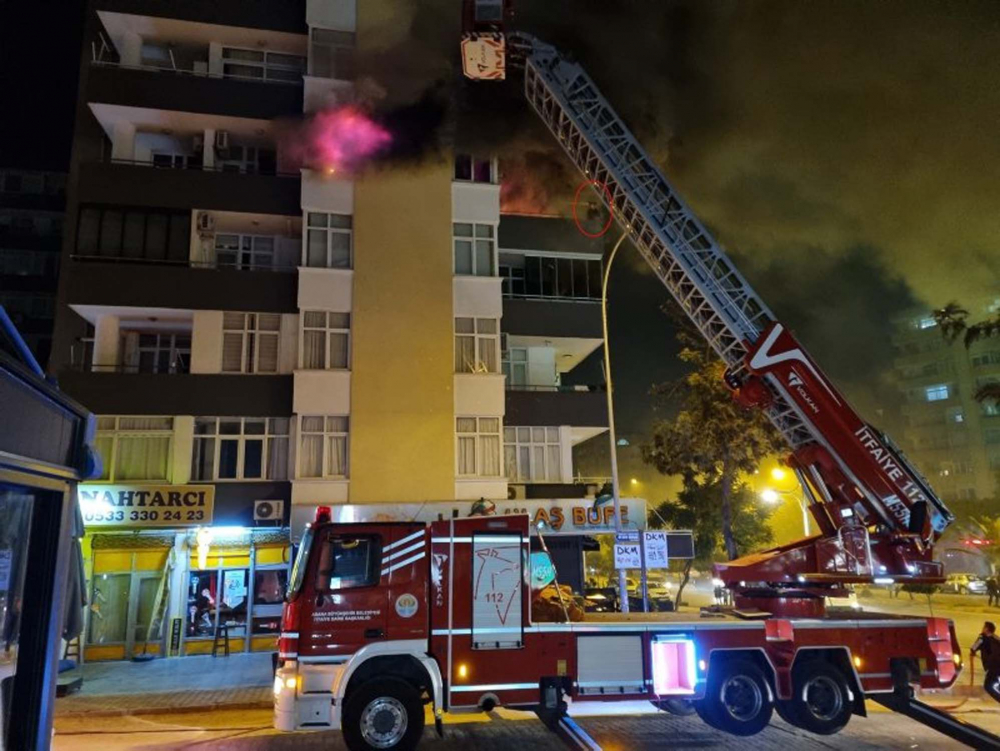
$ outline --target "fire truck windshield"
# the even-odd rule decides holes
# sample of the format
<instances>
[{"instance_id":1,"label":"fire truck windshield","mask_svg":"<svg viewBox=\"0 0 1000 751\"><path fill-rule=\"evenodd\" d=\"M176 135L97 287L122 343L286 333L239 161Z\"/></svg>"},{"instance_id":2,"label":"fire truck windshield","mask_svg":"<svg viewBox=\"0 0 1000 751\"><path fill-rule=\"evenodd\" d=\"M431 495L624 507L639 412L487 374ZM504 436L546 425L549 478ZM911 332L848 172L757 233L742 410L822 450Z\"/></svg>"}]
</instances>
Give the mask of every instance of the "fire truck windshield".
<instances>
[{"instance_id":1,"label":"fire truck windshield","mask_svg":"<svg viewBox=\"0 0 1000 751\"><path fill-rule=\"evenodd\" d=\"M302 537L292 570L287 592L286 597L286 601L290 601L294 599L300 590L304 579L306 570L308 566L309 555L314 535L314 528L312 524L307 524Z\"/></svg>"}]
</instances>

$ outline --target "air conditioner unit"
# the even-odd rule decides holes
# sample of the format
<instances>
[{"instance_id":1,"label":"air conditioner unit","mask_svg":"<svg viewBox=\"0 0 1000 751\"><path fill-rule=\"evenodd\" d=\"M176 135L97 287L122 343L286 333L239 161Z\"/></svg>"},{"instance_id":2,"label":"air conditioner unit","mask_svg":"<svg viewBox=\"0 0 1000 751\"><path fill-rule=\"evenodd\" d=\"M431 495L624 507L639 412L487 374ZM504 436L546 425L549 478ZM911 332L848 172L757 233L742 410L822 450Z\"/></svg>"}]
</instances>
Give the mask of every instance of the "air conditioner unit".
<instances>
[{"instance_id":1,"label":"air conditioner unit","mask_svg":"<svg viewBox=\"0 0 1000 751\"><path fill-rule=\"evenodd\" d=\"M256 500L254 503L254 521L281 521L283 516L284 500Z\"/></svg>"},{"instance_id":2,"label":"air conditioner unit","mask_svg":"<svg viewBox=\"0 0 1000 751\"><path fill-rule=\"evenodd\" d=\"M214 215L208 212L199 212L197 218L197 227L199 232L206 233L210 233L214 231L215 222L214 219Z\"/></svg>"},{"instance_id":3,"label":"air conditioner unit","mask_svg":"<svg viewBox=\"0 0 1000 751\"><path fill-rule=\"evenodd\" d=\"M226 151L229 147L229 132L220 130L215 133L215 148L221 151Z\"/></svg>"},{"instance_id":4,"label":"air conditioner unit","mask_svg":"<svg viewBox=\"0 0 1000 751\"><path fill-rule=\"evenodd\" d=\"M193 137L193 150L196 152L202 152L204 149L204 134L195 134Z\"/></svg>"}]
</instances>

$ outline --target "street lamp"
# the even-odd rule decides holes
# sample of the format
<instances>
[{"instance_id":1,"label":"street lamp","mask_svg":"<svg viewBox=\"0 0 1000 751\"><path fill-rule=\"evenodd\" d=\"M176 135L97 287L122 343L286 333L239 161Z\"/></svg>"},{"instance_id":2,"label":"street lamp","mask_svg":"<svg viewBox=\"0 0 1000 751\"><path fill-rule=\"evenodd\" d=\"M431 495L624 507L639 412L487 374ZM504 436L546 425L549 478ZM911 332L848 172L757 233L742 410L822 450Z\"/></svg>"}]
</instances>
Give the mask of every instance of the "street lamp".
<instances>
[{"instance_id":1,"label":"street lamp","mask_svg":"<svg viewBox=\"0 0 1000 751\"><path fill-rule=\"evenodd\" d=\"M760 494L761 499L765 502L771 504L778 502L779 498L778 492L773 489L769 488L765 488Z\"/></svg>"},{"instance_id":2,"label":"street lamp","mask_svg":"<svg viewBox=\"0 0 1000 751\"><path fill-rule=\"evenodd\" d=\"M794 495L796 491L790 490L785 491L777 490L769 487L764 489L759 493L760 497L764 502L772 505L780 501L781 496L787 496ZM800 493L796 498L801 508L804 533L807 537L810 533L809 522L809 513L803 497ZM774 470L772 470L772 476L774 476Z\"/></svg>"},{"instance_id":3,"label":"street lamp","mask_svg":"<svg viewBox=\"0 0 1000 751\"><path fill-rule=\"evenodd\" d=\"M612 263L620 247L627 236L627 232L622 234L612 250L605 265L602 282L602 295L601 300L603 333L604 369L606 384L606 394L609 429L612 492L614 507L616 541L622 531L621 522L621 511L617 457L616 452L617 446L613 405L613 392L610 357L607 306L607 289ZM629 613L627 585L625 568L619 570L619 591L622 613Z\"/></svg>"}]
</instances>

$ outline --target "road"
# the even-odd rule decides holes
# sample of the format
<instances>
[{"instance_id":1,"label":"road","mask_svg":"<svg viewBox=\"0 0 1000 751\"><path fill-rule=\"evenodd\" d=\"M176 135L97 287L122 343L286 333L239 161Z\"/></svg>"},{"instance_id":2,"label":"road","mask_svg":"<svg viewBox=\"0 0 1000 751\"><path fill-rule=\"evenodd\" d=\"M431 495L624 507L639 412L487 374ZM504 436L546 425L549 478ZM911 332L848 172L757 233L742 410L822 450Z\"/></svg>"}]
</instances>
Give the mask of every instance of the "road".
<instances>
[{"instance_id":1,"label":"road","mask_svg":"<svg viewBox=\"0 0 1000 751\"><path fill-rule=\"evenodd\" d=\"M680 718L661 713L621 714L577 718L579 722L606 751L729 748L751 751L783 747L806 751L890 749L958 749L962 746L914 722L876 707L869 718L855 718L838 736L813 736L787 725L775 716L770 727L757 736L737 739L707 727L696 717ZM223 710L204 715L181 714L107 718L77 718L58 720L54 746L55 751L82 751L86 749L160 751L180 749L217 749L221 751L343 751L345 747L340 732L280 734L270 728L271 714L268 710ZM427 751L454 751L473 748L477 751L510 751L515 747L546 751L564 748L532 715L501 710L491 714L450 718L441 741L428 726L421 748ZM995 732L1000 732L1000 712L965 713L964 718ZM629 711L645 711L644 707L629 705Z\"/></svg>"}]
</instances>

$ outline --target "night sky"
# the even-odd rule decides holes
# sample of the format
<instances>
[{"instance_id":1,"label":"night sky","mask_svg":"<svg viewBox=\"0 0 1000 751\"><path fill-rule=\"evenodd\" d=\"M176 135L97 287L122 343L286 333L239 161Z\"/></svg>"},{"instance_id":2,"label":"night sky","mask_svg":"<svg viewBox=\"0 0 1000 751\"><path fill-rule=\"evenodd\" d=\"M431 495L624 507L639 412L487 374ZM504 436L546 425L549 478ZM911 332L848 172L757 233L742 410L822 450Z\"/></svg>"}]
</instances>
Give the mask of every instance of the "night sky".
<instances>
[{"instance_id":1,"label":"night sky","mask_svg":"<svg viewBox=\"0 0 1000 751\"><path fill-rule=\"evenodd\" d=\"M867 417L880 422L877 409L891 407L889 319L914 305L934 305L996 292L1000 255L1000 3L902 0L873 2L668 2L664 0L520 0L515 25L552 42L579 60L780 318L789 324ZM376 109L434 98L458 111L458 128L398 122L417 152L422 141L430 158L448 146L488 148L505 159L506 195L548 213L567 213L577 177L510 85L464 83L457 74L459 19L457 0L365 0L365 15L381 22L362 39L359 90ZM40 153L49 165L66 161L76 84L79 2L7 2L0 4L5 101L0 164L11 164ZM650 424L649 386L676 373L672 332L659 310L667 295L634 254L621 254L612 278L612 331L621 433L641 434ZM45 29L44 49L31 29Z\"/></svg>"}]
</instances>

